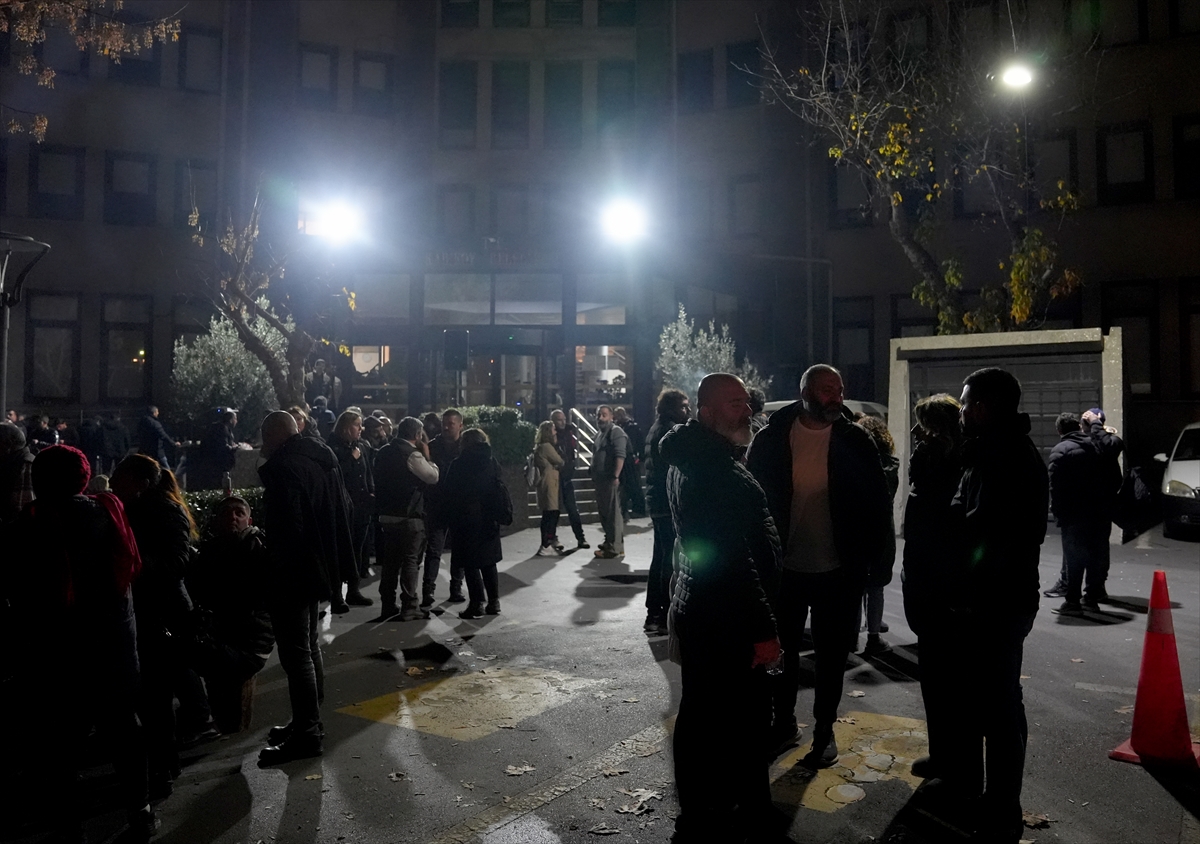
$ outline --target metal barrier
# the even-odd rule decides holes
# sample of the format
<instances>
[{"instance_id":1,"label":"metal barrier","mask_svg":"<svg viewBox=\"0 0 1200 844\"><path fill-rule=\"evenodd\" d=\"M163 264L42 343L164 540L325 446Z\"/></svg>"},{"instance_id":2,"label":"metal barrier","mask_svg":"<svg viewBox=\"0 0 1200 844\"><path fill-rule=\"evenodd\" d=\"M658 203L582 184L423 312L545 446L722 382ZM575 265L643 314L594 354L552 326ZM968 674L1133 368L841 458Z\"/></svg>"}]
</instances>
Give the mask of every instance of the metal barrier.
<instances>
[{"instance_id":1,"label":"metal barrier","mask_svg":"<svg viewBox=\"0 0 1200 844\"><path fill-rule=\"evenodd\" d=\"M570 416L578 431L577 461L582 461L582 468L590 468L593 459L594 445L599 432L578 409L572 408L570 412Z\"/></svg>"}]
</instances>

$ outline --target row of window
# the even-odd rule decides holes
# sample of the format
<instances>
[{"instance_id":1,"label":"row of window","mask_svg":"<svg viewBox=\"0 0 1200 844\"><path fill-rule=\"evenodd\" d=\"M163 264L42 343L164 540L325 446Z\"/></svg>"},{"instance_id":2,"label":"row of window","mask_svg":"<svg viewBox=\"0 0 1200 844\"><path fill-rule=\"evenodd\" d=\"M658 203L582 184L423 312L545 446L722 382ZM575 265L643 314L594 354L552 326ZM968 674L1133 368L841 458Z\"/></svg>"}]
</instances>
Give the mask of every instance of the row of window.
<instances>
[{"instance_id":1,"label":"row of window","mask_svg":"<svg viewBox=\"0 0 1200 844\"><path fill-rule=\"evenodd\" d=\"M546 61L543 67L543 147L550 149L577 149L583 144L584 63L580 61ZM491 149L523 149L530 147L531 63L524 61L491 61ZM439 144L443 149L471 149L477 146L479 61L449 61L440 63L438 81L438 110ZM635 65L633 61L605 60L597 63L595 96L597 130L602 134L630 135L633 125L635 98Z\"/></svg>"},{"instance_id":2,"label":"row of window","mask_svg":"<svg viewBox=\"0 0 1200 844\"><path fill-rule=\"evenodd\" d=\"M725 107L733 108L758 104L760 100L760 91L755 79L761 68L760 43L756 40L723 45L723 63L718 51L711 48L680 53L677 59L677 99L679 112L683 114L709 112L715 109L715 79L723 66L725 87Z\"/></svg>"},{"instance_id":3,"label":"row of window","mask_svg":"<svg viewBox=\"0 0 1200 844\"><path fill-rule=\"evenodd\" d=\"M80 221L85 219L87 147L32 143L29 148L27 217ZM151 226L158 224L159 157L153 154L117 151L104 151L103 222L115 225ZM172 225L186 226L194 206L199 211L202 224L209 222L216 205L216 168L214 162L191 159L175 160L175 181ZM8 146L0 146L0 214L18 215L20 210L7 208Z\"/></svg>"},{"instance_id":4,"label":"row of window","mask_svg":"<svg viewBox=\"0 0 1200 844\"><path fill-rule=\"evenodd\" d=\"M493 0L491 26L497 28L528 27L542 22L532 20L534 5L530 0ZM440 25L446 28L474 28L488 23L481 20L479 0L440 0ZM551 27L564 26L582 26L584 22L585 0L544 0L544 24ZM597 18L596 23L600 26L633 26L637 23L636 0L595 0Z\"/></svg>"}]
</instances>

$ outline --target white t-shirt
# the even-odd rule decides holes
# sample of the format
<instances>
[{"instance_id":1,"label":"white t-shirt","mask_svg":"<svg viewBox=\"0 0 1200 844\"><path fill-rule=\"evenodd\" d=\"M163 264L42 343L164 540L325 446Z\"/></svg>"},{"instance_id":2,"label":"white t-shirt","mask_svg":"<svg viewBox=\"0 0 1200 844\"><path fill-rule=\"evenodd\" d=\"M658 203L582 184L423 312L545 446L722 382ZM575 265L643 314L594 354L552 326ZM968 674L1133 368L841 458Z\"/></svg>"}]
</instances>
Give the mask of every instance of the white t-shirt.
<instances>
[{"instance_id":1,"label":"white t-shirt","mask_svg":"<svg viewBox=\"0 0 1200 844\"><path fill-rule=\"evenodd\" d=\"M798 418L792 425L789 437L792 454L792 480L793 490L790 527L784 562L785 569L803 573L819 573L834 570L839 566L833 535L829 498L828 457L832 425L816 430L805 427Z\"/></svg>"}]
</instances>

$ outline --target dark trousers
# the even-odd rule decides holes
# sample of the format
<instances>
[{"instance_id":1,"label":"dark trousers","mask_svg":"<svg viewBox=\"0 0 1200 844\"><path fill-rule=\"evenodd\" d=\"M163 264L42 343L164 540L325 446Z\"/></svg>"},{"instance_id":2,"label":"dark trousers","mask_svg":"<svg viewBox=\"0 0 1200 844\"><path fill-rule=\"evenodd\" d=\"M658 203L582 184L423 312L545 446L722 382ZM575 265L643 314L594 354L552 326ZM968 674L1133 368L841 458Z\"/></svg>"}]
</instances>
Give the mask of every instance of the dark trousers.
<instances>
[{"instance_id":1,"label":"dark trousers","mask_svg":"<svg viewBox=\"0 0 1200 844\"><path fill-rule=\"evenodd\" d=\"M577 504L572 480L564 469L560 474L560 511L565 511L577 541L583 542L584 538L582 523Z\"/></svg>"},{"instance_id":2,"label":"dark trousers","mask_svg":"<svg viewBox=\"0 0 1200 844\"><path fill-rule=\"evenodd\" d=\"M540 526L541 540L542 547L553 545L555 541L559 515L559 510L543 510L541 516Z\"/></svg>"},{"instance_id":3,"label":"dark trousers","mask_svg":"<svg viewBox=\"0 0 1200 844\"><path fill-rule=\"evenodd\" d=\"M604 544L617 554L624 554L623 536L624 532L624 520L620 511L618 482L610 478L595 480L595 492L599 518L604 534Z\"/></svg>"},{"instance_id":4,"label":"dark trousers","mask_svg":"<svg viewBox=\"0 0 1200 844\"><path fill-rule=\"evenodd\" d=\"M352 539L356 565L359 578L368 577L369 559L367 552L367 542L371 527L370 513L361 511L356 506L352 527Z\"/></svg>"},{"instance_id":5,"label":"dark trousers","mask_svg":"<svg viewBox=\"0 0 1200 844\"><path fill-rule=\"evenodd\" d=\"M671 601L670 588L670 581L672 574L672 553L676 536L671 516L652 517L654 541L647 586L646 607L649 614L665 617Z\"/></svg>"},{"instance_id":6,"label":"dark trousers","mask_svg":"<svg viewBox=\"0 0 1200 844\"><path fill-rule=\"evenodd\" d=\"M769 764L763 752L770 723L770 696L764 668L751 669L752 649L746 644L735 646L706 638L690 638L680 631L682 693L673 736L673 753L680 813L675 823L678 840L712 842L742 840L748 831L745 827L756 818L765 819L770 811Z\"/></svg>"},{"instance_id":7,"label":"dark trousers","mask_svg":"<svg viewBox=\"0 0 1200 844\"><path fill-rule=\"evenodd\" d=\"M143 725L149 765L149 774L152 780L173 779L179 764L176 736L174 701L176 687L183 678L182 660L172 647L173 639L160 627L145 623L139 630L138 649L140 668L140 689L138 715Z\"/></svg>"},{"instance_id":8,"label":"dark trousers","mask_svg":"<svg viewBox=\"0 0 1200 844\"><path fill-rule=\"evenodd\" d=\"M401 609L416 608L419 601L417 590L422 553L425 546L425 528L423 518L404 518L394 522L385 522L382 526L384 534L384 553L381 565L380 598L384 608L396 608L397 586L399 581Z\"/></svg>"},{"instance_id":9,"label":"dark trousers","mask_svg":"<svg viewBox=\"0 0 1200 844\"><path fill-rule=\"evenodd\" d=\"M279 601L271 607L271 618L281 665L287 677L292 716L291 721L291 735L319 736L321 731L320 705L323 699L324 680L323 665L318 636L318 602Z\"/></svg>"},{"instance_id":10,"label":"dark trousers","mask_svg":"<svg viewBox=\"0 0 1200 844\"><path fill-rule=\"evenodd\" d=\"M222 733L233 733L239 730L241 722L241 690L244 683L263 668L265 661L259 654L250 653L208 637L197 643L191 651L191 663L199 674L204 677L211 714Z\"/></svg>"},{"instance_id":11,"label":"dark trousers","mask_svg":"<svg viewBox=\"0 0 1200 844\"><path fill-rule=\"evenodd\" d=\"M466 580L470 605L482 606L486 604L497 607L499 606L499 590L497 565L493 563L476 568L469 568L465 570Z\"/></svg>"},{"instance_id":12,"label":"dark trousers","mask_svg":"<svg viewBox=\"0 0 1200 844\"><path fill-rule=\"evenodd\" d=\"M448 528L427 518L426 523L424 566L422 585L424 595L433 595L440 568L441 558L447 544ZM464 575L462 567L451 562L450 571L450 595L462 594Z\"/></svg>"},{"instance_id":13,"label":"dark trousers","mask_svg":"<svg viewBox=\"0 0 1200 844\"><path fill-rule=\"evenodd\" d=\"M1064 564L1067 574L1067 585L1066 600L1076 602L1081 600L1086 574L1086 593L1091 598L1097 598L1105 593L1105 581L1109 565L1109 544L1110 522L1095 520L1062 525L1061 530Z\"/></svg>"},{"instance_id":14,"label":"dark trousers","mask_svg":"<svg viewBox=\"0 0 1200 844\"><path fill-rule=\"evenodd\" d=\"M795 709L799 683L799 655L804 627L810 612L816 666L815 697L813 712L817 728L831 728L836 719L842 692L846 660L857 638L856 621L863 590L840 569L818 574L803 574L787 570L783 572L777 610L777 625L784 656L784 674L772 679L774 714L777 723L789 723L795 720Z\"/></svg>"},{"instance_id":15,"label":"dark trousers","mask_svg":"<svg viewBox=\"0 0 1200 844\"><path fill-rule=\"evenodd\" d=\"M639 465L636 461L626 460L621 473L620 490L621 511L624 517L643 517L646 512L646 503L644 490L642 486Z\"/></svg>"}]
</instances>

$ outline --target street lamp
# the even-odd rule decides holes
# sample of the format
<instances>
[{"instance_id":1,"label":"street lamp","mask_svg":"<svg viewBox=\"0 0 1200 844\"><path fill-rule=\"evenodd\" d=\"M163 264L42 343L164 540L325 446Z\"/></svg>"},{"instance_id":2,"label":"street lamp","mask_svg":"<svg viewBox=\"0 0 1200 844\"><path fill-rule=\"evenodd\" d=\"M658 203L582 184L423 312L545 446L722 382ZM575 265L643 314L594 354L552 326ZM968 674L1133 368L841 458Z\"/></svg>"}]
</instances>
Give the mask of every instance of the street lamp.
<instances>
[{"instance_id":1,"label":"street lamp","mask_svg":"<svg viewBox=\"0 0 1200 844\"><path fill-rule=\"evenodd\" d=\"M300 227L304 234L320 238L335 246L340 246L351 242L363 240L365 236L364 215L359 208L343 200L334 200L303 209L300 221Z\"/></svg>"},{"instance_id":2,"label":"street lamp","mask_svg":"<svg viewBox=\"0 0 1200 844\"><path fill-rule=\"evenodd\" d=\"M35 240L31 237L0 231L0 306L3 310L2 325L0 329L0 411L8 411L7 382L8 345L11 309L19 302L23 284L32 269L50 249L49 245ZM6 284L7 273L10 260L14 253L31 257L11 285Z\"/></svg>"},{"instance_id":3,"label":"street lamp","mask_svg":"<svg viewBox=\"0 0 1200 844\"><path fill-rule=\"evenodd\" d=\"M613 199L601 210L600 219L601 229L610 240L620 245L630 245L640 240L645 236L648 226L647 214L644 208L630 199Z\"/></svg>"},{"instance_id":4,"label":"street lamp","mask_svg":"<svg viewBox=\"0 0 1200 844\"><path fill-rule=\"evenodd\" d=\"M1004 84L1009 87L1015 89L1022 89L1028 86L1032 82L1033 76L1031 71L1027 66L1018 63L1009 66L1002 72L1001 79Z\"/></svg>"}]
</instances>

